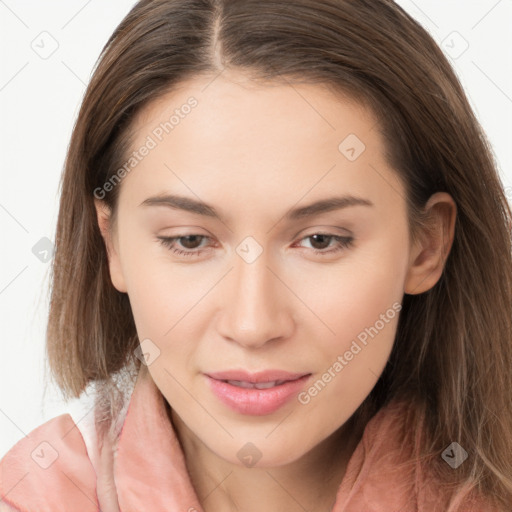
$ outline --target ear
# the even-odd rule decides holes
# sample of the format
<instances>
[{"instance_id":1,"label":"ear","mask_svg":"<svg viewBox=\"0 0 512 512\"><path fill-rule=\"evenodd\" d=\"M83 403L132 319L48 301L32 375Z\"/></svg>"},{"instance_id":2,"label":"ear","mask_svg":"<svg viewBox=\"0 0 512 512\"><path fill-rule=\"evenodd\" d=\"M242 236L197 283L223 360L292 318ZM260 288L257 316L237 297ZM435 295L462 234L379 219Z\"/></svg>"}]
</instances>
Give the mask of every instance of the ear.
<instances>
[{"instance_id":1,"label":"ear","mask_svg":"<svg viewBox=\"0 0 512 512\"><path fill-rule=\"evenodd\" d=\"M428 227L424 228L412 249L409 262L409 268L406 278L404 292L408 294L420 294L432 288L440 278L453 243L457 208L453 199L447 192L437 192L430 197L425 206L429 221Z\"/></svg>"},{"instance_id":2,"label":"ear","mask_svg":"<svg viewBox=\"0 0 512 512\"><path fill-rule=\"evenodd\" d=\"M95 198L94 200L97 216L98 225L106 247L110 274L113 286L120 292L127 292L125 281L120 261L119 254L112 231L111 220L111 214L110 209L105 202Z\"/></svg>"}]
</instances>

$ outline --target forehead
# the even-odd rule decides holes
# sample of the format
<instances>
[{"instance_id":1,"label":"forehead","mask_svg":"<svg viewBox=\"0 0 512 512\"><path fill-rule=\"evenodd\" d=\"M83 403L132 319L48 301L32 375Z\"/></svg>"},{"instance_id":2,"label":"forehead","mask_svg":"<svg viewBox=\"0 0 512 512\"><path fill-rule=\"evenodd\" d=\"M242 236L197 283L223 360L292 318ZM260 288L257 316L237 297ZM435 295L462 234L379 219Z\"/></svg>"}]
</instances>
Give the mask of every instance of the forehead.
<instances>
[{"instance_id":1,"label":"forehead","mask_svg":"<svg viewBox=\"0 0 512 512\"><path fill-rule=\"evenodd\" d=\"M341 90L335 92L332 85L325 84L295 83L288 80L264 82L252 80L244 75L227 71L215 77L201 76L180 83L167 93L146 105L138 114L132 124L133 133L143 135L149 133L161 123L171 122L174 137L186 130L186 125L193 124L193 131L200 135L208 134L211 141L216 142L226 133L233 135L235 130L238 139L247 141L249 136L259 143L269 140L269 136L276 132L281 138L289 135L290 140L306 136L321 138L335 131L350 129L364 136L364 132L377 126L377 122L370 110ZM193 119L187 123L181 122L188 118ZM192 108L188 106L191 102L195 104ZM283 128L294 128L283 132ZM244 127L243 131L236 130Z\"/></svg>"},{"instance_id":2,"label":"forehead","mask_svg":"<svg viewBox=\"0 0 512 512\"><path fill-rule=\"evenodd\" d=\"M333 191L355 195L380 196L381 201L395 200L401 188L394 171L389 168L384 156L385 150L377 121L370 111L361 104L321 84L300 84L277 82L257 83L241 75L202 77L187 81L145 107L134 120L131 151L137 152L145 146L149 147L123 181L123 196L133 200L168 191L191 194L214 203L224 200L228 191L232 197L231 204L235 205L238 198L242 207L260 209L268 202L294 204L307 195L306 203Z\"/></svg>"}]
</instances>

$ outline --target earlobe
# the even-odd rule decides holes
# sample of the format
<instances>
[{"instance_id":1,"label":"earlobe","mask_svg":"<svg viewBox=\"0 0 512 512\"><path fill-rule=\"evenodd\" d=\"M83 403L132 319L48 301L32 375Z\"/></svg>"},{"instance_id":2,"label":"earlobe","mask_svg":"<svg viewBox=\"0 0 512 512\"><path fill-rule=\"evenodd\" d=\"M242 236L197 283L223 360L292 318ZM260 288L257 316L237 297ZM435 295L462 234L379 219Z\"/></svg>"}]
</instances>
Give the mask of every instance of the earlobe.
<instances>
[{"instance_id":1,"label":"earlobe","mask_svg":"<svg viewBox=\"0 0 512 512\"><path fill-rule=\"evenodd\" d=\"M106 248L110 275L113 286L119 291L126 293L127 291L123 273L119 256L119 252L115 246L112 234L110 218L111 220L111 213L109 208L104 201L94 199L98 225Z\"/></svg>"},{"instance_id":2,"label":"earlobe","mask_svg":"<svg viewBox=\"0 0 512 512\"><path fill-rule=\"evenodd\" d=\"M449 194L444 192L438 192L430 197L425 206L425 211L428 212L430 221L428 227L424 229L411 251L409 266L404 288L404 293L411 294L420 294L432 288L440 279L453 243L455 231L455 223L457 210L455 202Z\"/></svg>"}]
</instances>

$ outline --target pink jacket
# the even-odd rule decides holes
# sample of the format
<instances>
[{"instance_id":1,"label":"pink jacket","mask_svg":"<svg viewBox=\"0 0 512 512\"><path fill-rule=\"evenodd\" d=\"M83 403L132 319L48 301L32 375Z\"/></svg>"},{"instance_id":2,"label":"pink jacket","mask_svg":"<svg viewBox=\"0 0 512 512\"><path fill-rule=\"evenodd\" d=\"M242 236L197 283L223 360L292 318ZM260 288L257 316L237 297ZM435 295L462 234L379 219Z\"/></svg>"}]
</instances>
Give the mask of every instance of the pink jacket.
<instances>
[{"instance_id":1,"label":"pink jacket","mask_svg":"<svg viewBox=\"0 0 512 512\"><path fill-rule=\"evenodd\" d=\"M93 413L74 421L70 414L60 415L39 426L13 446L0 462L0 512L142 512L198 512L202 510L187 472L184 455L166 412L164 398L149 375L146 367L142 365L133 389L128 392L126 403L118 417L117 430L110 442L106 436L103 444L99 443ZM399 465L402 456L413 449L418 432L404 431L402 419L407 409L407 403L395 402L383 408L370 420L349 462L346 473L340 485L332 512L389 512L393 511L448 512L489 512L493 510L483 502L467 501L455 503L451 509L433 481L417 463L415 470L406 470Z\"/></svg>"}]
</instances>

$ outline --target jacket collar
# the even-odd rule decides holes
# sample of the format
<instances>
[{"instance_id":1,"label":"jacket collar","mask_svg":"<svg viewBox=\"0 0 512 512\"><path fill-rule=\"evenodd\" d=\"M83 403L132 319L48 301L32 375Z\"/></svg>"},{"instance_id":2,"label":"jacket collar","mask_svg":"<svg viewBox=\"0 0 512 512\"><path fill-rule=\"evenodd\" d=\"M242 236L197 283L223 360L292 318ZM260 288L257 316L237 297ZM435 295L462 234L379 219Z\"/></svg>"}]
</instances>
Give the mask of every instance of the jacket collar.
<instances>
[{"instance_id":1,"label":"jacket collar","mask_svg":"<svg viewBox=\"0 0 512 512\"><path fill-rule=\"evenodd\" d=\"M165 399L153 381L146 366L142 365L135 385L122 429L120 433L115 457L114 472L120 511L125 512L139 510L169 510L198 511L202 509L190 479L181 445L167 413ZM417 466L405 467L401 462L408 456L418 439L418 432L404 430L403 421L408 409L406 402L394 402L381 409L367 424L361 440L350 458L346 472L338 490L332 512L351 512L364 509L376 512L388 512L390 505L399 510L416 510ZM393 486L392 482L399 485L399 489Z\"/></svg>"},{"instance_id":2,"label":"jacket collar","mask_svg":"<svg viewBox=\"0 0 512 512\"><path fill-rule=\"evenodd\" d=\"M166 412L165 399L154 383L145 365L141 365L124 423L120 433L114 465L114 474L120 510L124 512L139 510L201 510L199 501L191 483L186 466L183 451Z\"/></svg>"},{"instance_id":3,"label":"jacket collar","mask_svg":"<svg viewBox=\"0 0 512 512\"><path fill-rule=\"evenodd\" d=\"M68 413L52 419L34 430L11 449L0 463L0 497L23 512L66 512L70 509L94 512L128 512L144 510L161 511L167 510L197 512L202 510L187 470L183 451L167 412L165 399L151 377L146 366L141 365L133 387L125 390L126 402L118 416L111 443L109 435L99 443L93 437L87 446L78 425ZM446 503L434 481L422 473L418 462L405 466L404 461L417 451L420 429L413 428L412 415L413 410L407 402L395 401L385 406L367 423L360 441L350 459L331 512L388 512L392 510L447 510ZM100 393L98 404L105 403L95 411L101 419L110 406L108 398ZM41 459L49 464L51 455L58 457L47 467L36 464Z\"/></svg>"}]
</instances>

